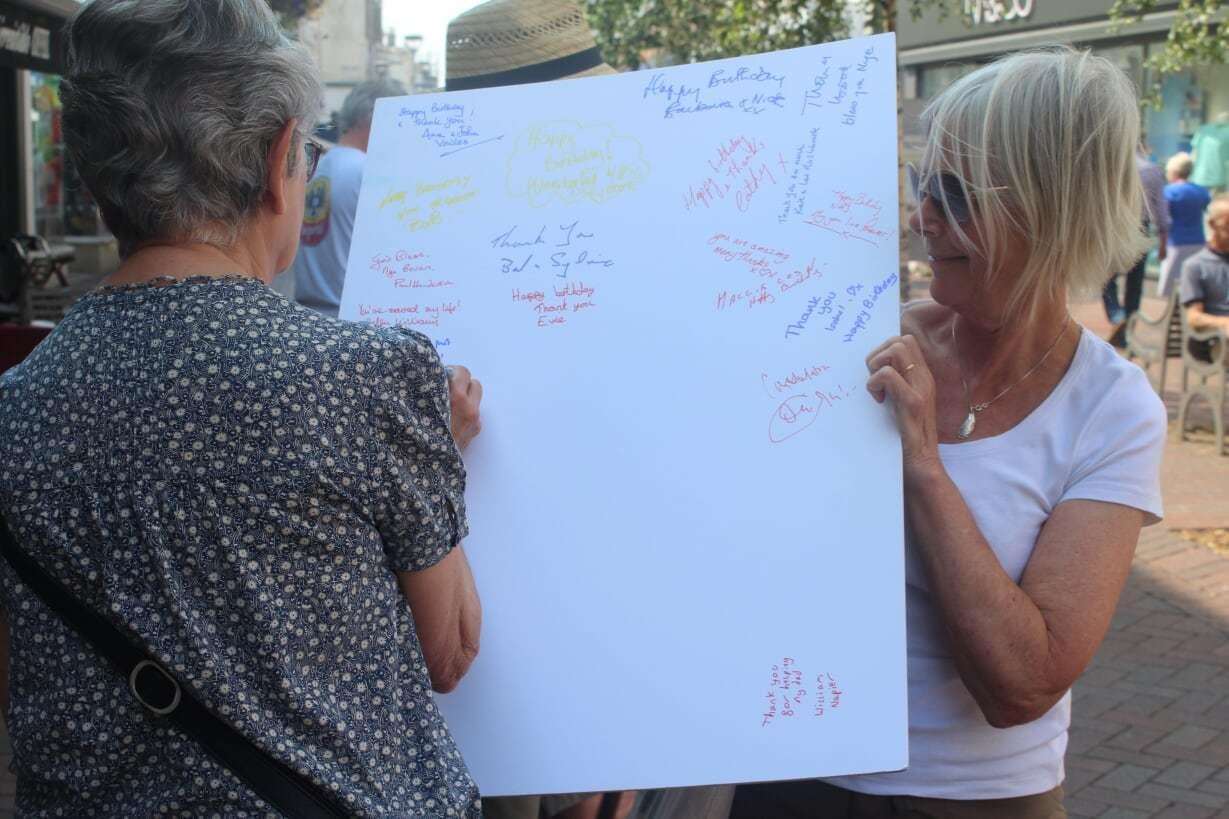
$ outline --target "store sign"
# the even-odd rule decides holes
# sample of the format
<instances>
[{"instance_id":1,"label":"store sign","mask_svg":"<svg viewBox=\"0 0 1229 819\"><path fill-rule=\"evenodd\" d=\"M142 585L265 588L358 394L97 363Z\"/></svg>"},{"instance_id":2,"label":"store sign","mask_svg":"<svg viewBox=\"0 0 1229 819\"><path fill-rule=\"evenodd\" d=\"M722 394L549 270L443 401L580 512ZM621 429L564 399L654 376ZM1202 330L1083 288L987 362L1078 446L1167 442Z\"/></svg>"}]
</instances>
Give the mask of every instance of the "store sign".
<instances>
[{"instance_id":1,"label":"store sign","mask_svg":"<svg viewBox=\"0 0 1229 819\"><path fill-rule=\"evenodd\" d=\"M1028 18L1033 14L1035 0L964 0L964 13L973 25L994 24Z\"/></svg>"},{"instance_id":2,"label":"store sign","mask_svg":"<svg viewBox=\"0 0 1229 819\"><path fill-rule=\"evenodd\" d=\"M42 71L56 71L56 45L59 38L58 21L42 15L35 14L0 1L0 64Z\"/></svg>"}]
</instances>

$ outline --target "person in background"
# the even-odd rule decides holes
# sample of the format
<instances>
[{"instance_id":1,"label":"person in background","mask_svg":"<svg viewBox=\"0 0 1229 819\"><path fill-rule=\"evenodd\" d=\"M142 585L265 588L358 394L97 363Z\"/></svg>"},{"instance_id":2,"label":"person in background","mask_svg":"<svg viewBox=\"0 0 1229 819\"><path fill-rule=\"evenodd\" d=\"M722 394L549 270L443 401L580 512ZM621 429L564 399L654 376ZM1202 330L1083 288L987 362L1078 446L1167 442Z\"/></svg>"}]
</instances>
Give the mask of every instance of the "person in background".
<instances>
[{"instance_id":1,"label":"person in background","mask_svg":"<svg viewBox=\"0 0 1229 819\"><path fill-rule=\"evenodd\" d=\"M1206 246L1184 263L1181 273L1180 299L1191 327L1196 330L1222 329L1229 334L1229 194L1223 194L1216 197L1208 207L1208 236Z\"/></svg>"},{"instance_id":2,"label":"person in background","mask_svg":"<svg viewBox=\"0 0 1229 819\"><path fill-rule=\"evenodd\" d=\"M293 278L295 301L325 315L337 317L342 293L369 140L375 103L380 98L406 95L406 89L391 77L360 83L347 96L338 115L339 143L326 153L308 186L298 253L287 275Z\"/></svg>"},{"instance_id":3,"label":"person in background","mask_svg":"<svg viewBox=\"0 0 1229 819\"><path fill-rule=\"evenodd\" d=\"M1204 245L1204 214L1211 200L1211 195L1206 189L1189 181L1193 167L1193 160L1188 153L1177 153L1166 164L1166 173L1169 183L1164 189L1164 195L1171 218L1168 248L1161 265L1158 287L1158 296L1170 296L1177 284L1183 264L1186 260L1200 251Z\"/></svg>"},{"instance_id":4,"label":"person in background","mask_svg":"<svg viewBox=\"0 0 1229 819\"><path fill-rule=\"evenodd\" d=\"M1166 258L1170 223L1170 213L1164 197L1165 173L1146 157L1142 142L1137 149L1135 161L1144 193L1144 206L1142 212L1142 223L1145 231L1152 227L1156 229L1158 240L1158 257L1162 262ZM1125 274L1124 295L1120 303L1118 291L1117 275L1110 278L1103 289L1102 298L1107 317L1113 327L1109 340L1114 346L1125 347L1126 319L1139 309L1147 261L1146 251Z\"/></svg>"},{"instance_id":5,"label":"person in background","mask_svg":"<svg viewBox=\"0 0 1229 819\"><path fill-rule=\"evenodd\" d=\"M738 819L928 817L932 819L1060 819L1073 686L1105 637L1131 565L1141 526L1160 521L1160 469L1167 425L1165 409L1142 371L1078 324L1069 314L1069 293L1100 289L1108 270L1122 269L1138 258L1146 244L1139 228L1142 199L1135 155L1140 120L1133 83L1113 62L1067 48L1015 54L981 68L947 87L922 115L927 137L920 168L909 172L917 208L909 222L925 242L934 271L929 300L911 302L901 313L902 335L888 339L867 357L870 395L891 408L901 435L905 510L909 761L907 770L806 782L739 786L733 814Z\"/></svg>"},{"instance_id":6,"label":"person in background","mask_svg":"<svg viewBox=\"0 0 1229 819\"><path fill-rule=\"evenodd\" d=\"M121 247L122 265L98 289L85 295L29 358L0 377L0 510L18 546L82 605L123 633L135 651L158 658L187 694L229 731L229 739L209 742L197 716L161 715L137 695L137 680L160 676L147 664L121 675L0 559L0 658L11 648L7 715L17 777L16 810L23 817L296 816L260 798L259 760L296 778L298 788L354 817L481 817L479 794L430 692L456 687L477 653L482 610L463 549L465 469L459 450L478 432L481 385L458 366L450 381L429 339L417 333L337 321L289 301L266 286L294 257L302 223L304 192L320 149L310 138L323 95L311 56L287 37L266 3L246 0L95 0L80 7L65 30L66 64L62 86L65 147ZM204 748L251 747L245 763L222 763Z\"/></svg>"}]
</instances>

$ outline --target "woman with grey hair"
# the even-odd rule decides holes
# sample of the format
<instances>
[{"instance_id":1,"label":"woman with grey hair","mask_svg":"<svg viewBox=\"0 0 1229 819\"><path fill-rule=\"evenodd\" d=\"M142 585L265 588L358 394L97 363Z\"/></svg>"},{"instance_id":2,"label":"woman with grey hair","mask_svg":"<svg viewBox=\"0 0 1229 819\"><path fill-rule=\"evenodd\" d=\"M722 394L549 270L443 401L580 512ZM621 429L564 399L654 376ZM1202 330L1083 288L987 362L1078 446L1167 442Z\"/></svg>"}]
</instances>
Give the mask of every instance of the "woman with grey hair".
<instances>
[{"instance_id":1,"label":"woman with grey hair","mask_svg":"<svg viewBox=\"0 0 1229 819\"><path fill-rule=\"evenodd\" d=\"M307 182L319 152L308 136L322 93L305 50L287 40L265 3L246 0L92 0L69 22L63 98L66 147L123 249L123 264L103 287L82 299L38 350L0 380L0 511L5 519L0 594L7 622L0 649L12 651L7 708L21 816L480 816L478 793L431 697L456 685L477 652L480 607L463 551L465 471L458 450L477 433L481 386L459 367L449 380L430 342L420 334L340 322L294 305L265 286L295 255Z\"/></svg>"},{"instance_id":2,"label":"woman with grey hair","mask_svg":"<svg viewBox=\"0 0 1229 819\"><path fill-rule=\"evenodd\" d=\"M919 172L911 174L919 205L910 223L925 241L934 271L930 301L910 304L902 313L903 335L886 341L867 358L872 397L892 406L902 438L907 541L909 767L904 771L813 782L739 788L735 816L928 817L1062 817L1063 762L1071 710L1070 690L1104 638L1129 570L1141 527L1160 520L1159 472L1167 415L1142 372L1074 321L1068 311L1068 291L1098 292L1109 271L1125 269L1143 250L1141 189L1134 158L1140 124L1136 98L1129 80L1104 58L1066 49L1017 54L984 67L950 86L931 103L924 117L929 136Z\"/></svg>"}]
</instances>

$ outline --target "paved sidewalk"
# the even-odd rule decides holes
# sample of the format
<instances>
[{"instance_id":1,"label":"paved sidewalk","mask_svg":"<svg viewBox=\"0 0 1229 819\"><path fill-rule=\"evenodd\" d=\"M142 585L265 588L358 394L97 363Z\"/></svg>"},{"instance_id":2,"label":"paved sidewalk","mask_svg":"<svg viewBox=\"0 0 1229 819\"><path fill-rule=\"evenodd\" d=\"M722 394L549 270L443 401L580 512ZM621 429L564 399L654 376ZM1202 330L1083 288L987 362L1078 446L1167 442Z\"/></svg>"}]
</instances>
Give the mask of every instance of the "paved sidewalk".
<instances>
[{"instance_id":1,"label":"paved sidewalk","mask_svg":"<svg viewBox=\"0 0 1229 819\"><path fill-rule=\"evenodd\" d=\"M1073 817L1128 818L1229 817L1229 559L1154 526L1142 535L1131 576L1110 631L1092 665L1074 689L1073 722L1067 759L1067 807Z\"/></svg>"},{"instance_id":2,"label":"paved sidewalk","mask_svg":"<svg viewBox=\"0 0 1229 819\"><path fill-rule=\"evenodd\" d=\"M1074 688L1073 721L1067 759L1067 806L1072 816L1123 819L1130 817L1229 817L1229 558L1173 535L1170 528L1229 528L1229 458L1217 454L1209 436L1182 443L1172 422L1161 473L1166 520L1142 533L1130 578L1110 631L1091 666ZM1110 330L1099 302L1072 306L1076 319L1103 338ZM1172 361L1164 395L1172 420L1176 413L1181 366ZM1164 310L1161 300L1146 298L1142 310L1154 317ZM1200 408L1193 418L1208 418L1205 408Z\"/></svg>"}]
</instances>

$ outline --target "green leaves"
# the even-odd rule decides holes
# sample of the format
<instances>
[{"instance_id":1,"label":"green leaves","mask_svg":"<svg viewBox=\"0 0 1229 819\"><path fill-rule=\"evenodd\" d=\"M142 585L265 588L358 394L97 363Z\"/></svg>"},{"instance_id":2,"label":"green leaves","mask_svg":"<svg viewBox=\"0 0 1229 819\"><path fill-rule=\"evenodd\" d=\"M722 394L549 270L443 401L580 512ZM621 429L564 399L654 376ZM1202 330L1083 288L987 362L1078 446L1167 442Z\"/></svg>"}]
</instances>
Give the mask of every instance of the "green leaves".
<instances>
[{"instance_id":1,"label":"green leaves","mask_svg":"<svg viewBox=\"0 0 1229 819\"><path fill-rule=\"evenodd\" d=\"M1199 65L1223 64L1229 60L1229 26L1225 25L1229 10L1221 0L1179 0L1174 19L1163 47L1150 55L1145 64L1151 75L1150 87L1147 91L1147 101L1156 107L1160 107L1160 89L1165 77ZM1110 10L1110 16L1116 30L1132 25L1156 9L1157 0L1115 0Z\"/></svg>"},{"instance_id":2,"label":"green leaves","mask_svg":"<svg viewBox=\"0 0 1229 819\"><path fill-rule=\"evenodd\" d=\"M839 0L720 0L713 2L690 2L686 0L586 0L587 11L606 58L611 64L621 68L632 68L654 59L677 63L739 56L824 42L849 35L845 4Z\"/></svg>"}]
</instances>

